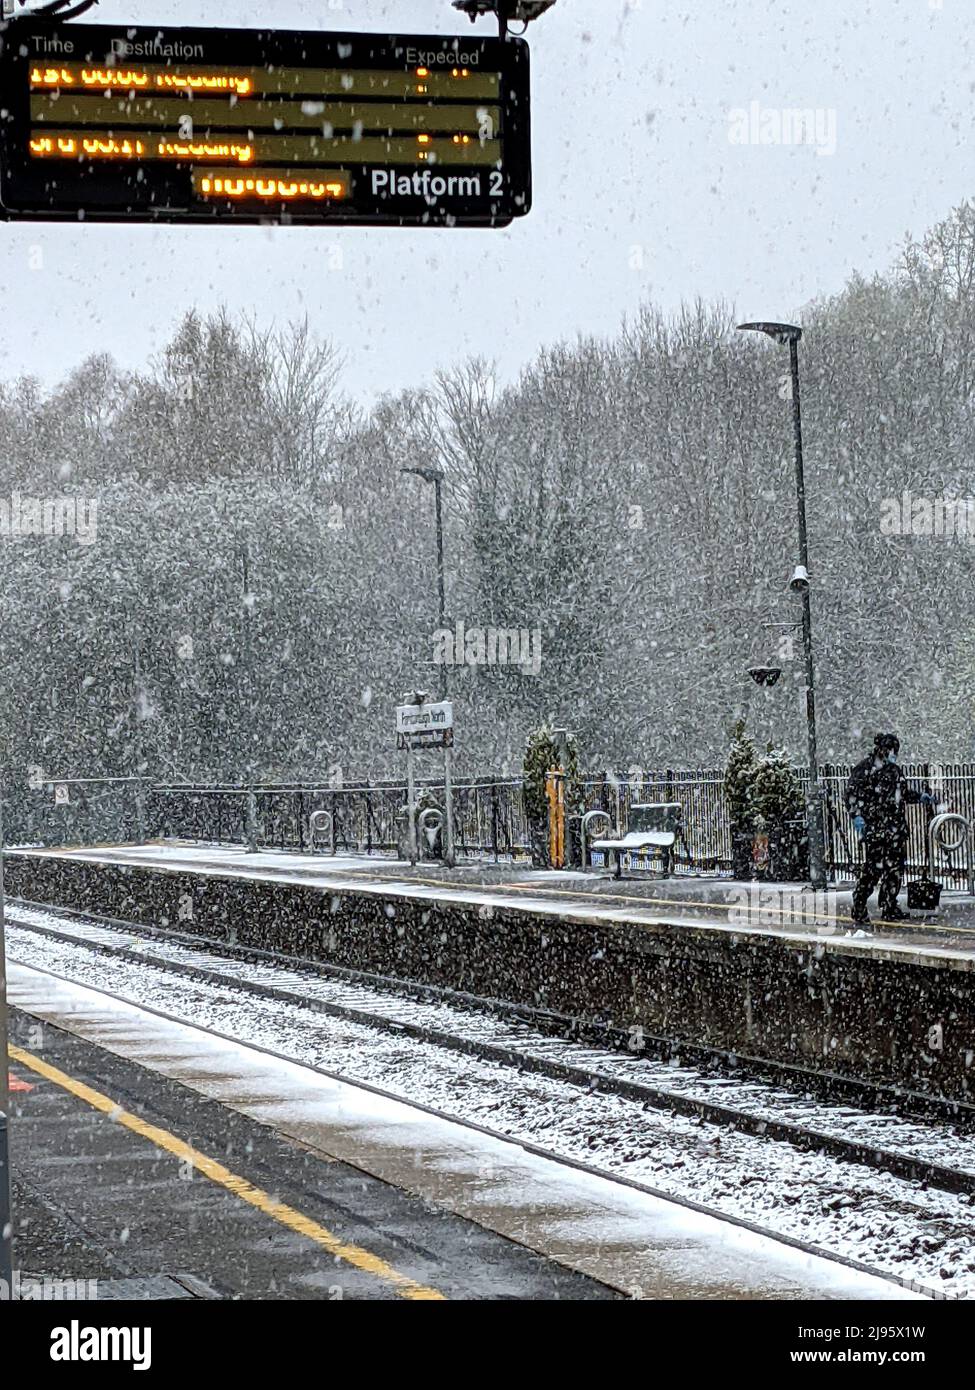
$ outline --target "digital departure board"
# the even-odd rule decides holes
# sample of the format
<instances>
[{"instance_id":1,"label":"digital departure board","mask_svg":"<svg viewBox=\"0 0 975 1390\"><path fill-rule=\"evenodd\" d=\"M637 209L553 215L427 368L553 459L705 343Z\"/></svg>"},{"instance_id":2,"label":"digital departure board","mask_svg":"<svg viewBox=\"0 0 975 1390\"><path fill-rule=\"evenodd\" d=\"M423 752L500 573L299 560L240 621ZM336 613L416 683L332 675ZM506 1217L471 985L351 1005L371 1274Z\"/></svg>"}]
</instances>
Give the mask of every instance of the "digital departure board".
<instances>
[{"instance_id":1,"label":"digital departure board","mask_svg":"<svg viewBox=\"0 0 975 1390\"><path fill-rule=\"evenodd\" d=\"M59 24L22 16L0 27L0 217L9 219L444 226L504 226L531 209L529 53L524 40L248 30L168 29Z\"/></svg>"}]
</instances>

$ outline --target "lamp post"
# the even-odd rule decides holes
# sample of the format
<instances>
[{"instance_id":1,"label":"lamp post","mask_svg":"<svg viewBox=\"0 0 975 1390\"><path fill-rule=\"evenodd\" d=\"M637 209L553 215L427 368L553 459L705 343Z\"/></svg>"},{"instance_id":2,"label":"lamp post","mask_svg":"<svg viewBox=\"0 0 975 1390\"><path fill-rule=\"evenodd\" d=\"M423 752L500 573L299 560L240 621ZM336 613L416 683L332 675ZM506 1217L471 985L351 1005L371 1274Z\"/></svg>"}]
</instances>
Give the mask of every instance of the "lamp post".
<instances>
[{"instance_id":1,"label":"lamp post","mask_svg":"<svg viewBox=\"0 0 975 1390\"><path fill-rule=\"evenodd\" d=\"M439 627L442 631L446 627L445 580L443 533L442 490L444 474L441 470L430 467L400 468L401 473L419 476L425 481L433 484L435 491L436 534L437 552L438 596ZM446 700L448 693L447 667L444 662L441 666L441 698Z\"/></svg>"},{"instance_id":2,"label":"lamp post","mask_svg":"<svg viewBox=\"0 0 975 1390\"><path fill-rule=\"evenodd\" d=\"M6 987L6 968L4 923L3 866L2 844L0 844L0 1301L13 1300L13 1261L12 1234L13 1226L10 1160L8 1018Z\"/></svg>"},{"instance_id":3,"label":"lamp post","mask_svg":"<svg viewBox=\"0 0 975 1390\"><path fill-rule=\"evenodd\" d=\"M442 489L444 471L431 467L400 468L401 473L417 475L435 487L438 588L438 601L439 624L441 631L446 627L445 580L443 532ZM454 867L455 861L453 817L452 766L451 750L449 743L444 746L445 821L444 861L448 867ZM445 702L448 698L448 676L446 663L441 663L440 698ZM413 798L410 794L410 816L413 817Z\"/></svg>"},{"instance_id":4,"label":"lamp post","mask_svg":"<svg viewBox=\"0 0 975 1390\"><path fill-rule=\"evenodd\" d=\"M254 693L255 689L251 625L252 602L250 586L249 547L245 539L239 547L242 569L243 653L244 678L241 684L245 692L246 704L242 712L241 725L248 743L252 743L253 731ZM247 853L257 853L259 833L256 795L254 785L253 747L248 747L245 767L247 778L245 813L245 848Z\"/></svg>"},{"instance_id":5,"label":"lamp post","mask_svg":"<svg viewBox=\"0 0 975 1390\"><path fill-rule=\"evenodd\" d=\"M803 330L795 325L771 322L755 322L738 325L739 330L761 332L781 345L788 345L790 354L791 384L799 547L799 561L789 587L800 597L802 607L802 633L805 670L805 692L808 763L808 779L806 793L806 814L811 880L814 889L826 890L825 853L822 818L822 799L819 785L810 591L801 419L798 346Z\"/></svg>"}]
</instances>

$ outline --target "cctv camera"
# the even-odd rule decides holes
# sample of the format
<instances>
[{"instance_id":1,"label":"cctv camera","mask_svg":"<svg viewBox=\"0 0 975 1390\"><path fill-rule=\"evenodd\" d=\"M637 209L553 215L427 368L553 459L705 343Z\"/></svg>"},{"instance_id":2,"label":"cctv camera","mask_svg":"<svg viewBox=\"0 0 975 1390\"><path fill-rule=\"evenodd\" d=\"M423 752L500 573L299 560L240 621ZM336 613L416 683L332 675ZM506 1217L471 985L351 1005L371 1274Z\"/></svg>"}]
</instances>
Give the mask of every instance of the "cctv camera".
<instances>
[{"instance_id":1,"label":"cctv camera","mask_svg":"<svg viewBox=\"0 0 975 1390\"><path fill-rule=\"evenodd\" d=\"M809 589L809 577L805 566L801 565L796 565L789 587L794 593L801 594Z\"/></svg>"},{"instance_id":2,"label":"cctv camera","mask_svg":"<svg viewBox=\"0 0 975 1390\"><path fill-rule=\"evenodd\" d=\"M748 668L748 674L756 684L768 688L774 687L782 673L782 669L762 666Z\"/></svg>"}]
</instances>

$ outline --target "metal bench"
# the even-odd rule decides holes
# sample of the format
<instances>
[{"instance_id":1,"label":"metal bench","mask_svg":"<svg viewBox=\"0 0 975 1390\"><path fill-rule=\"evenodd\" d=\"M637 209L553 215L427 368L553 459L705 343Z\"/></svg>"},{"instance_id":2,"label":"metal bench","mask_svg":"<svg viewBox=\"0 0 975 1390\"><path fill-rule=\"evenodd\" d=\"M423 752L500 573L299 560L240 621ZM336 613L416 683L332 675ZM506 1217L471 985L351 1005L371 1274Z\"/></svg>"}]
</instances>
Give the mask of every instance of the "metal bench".
<instances>
[{"instance_id":1,"label":"metal bench","mask_svg":"<svg viewBox=\"0 0 975 1390\"><path fill-rule=\"evenodd\" d=\"M645 803L631 806L626 832L618 837L592 840L587 848L615 856L615 879L622 878L622 861L624 855L649 851L659 854L663 860L662 877L669 877L671 871L672 851L678 835L682 831L681 806L677 803ZM585 817L584 822L584 841L586 828ZM605 813L589 813L594 816Z\"/></svg>"}]
</instances>

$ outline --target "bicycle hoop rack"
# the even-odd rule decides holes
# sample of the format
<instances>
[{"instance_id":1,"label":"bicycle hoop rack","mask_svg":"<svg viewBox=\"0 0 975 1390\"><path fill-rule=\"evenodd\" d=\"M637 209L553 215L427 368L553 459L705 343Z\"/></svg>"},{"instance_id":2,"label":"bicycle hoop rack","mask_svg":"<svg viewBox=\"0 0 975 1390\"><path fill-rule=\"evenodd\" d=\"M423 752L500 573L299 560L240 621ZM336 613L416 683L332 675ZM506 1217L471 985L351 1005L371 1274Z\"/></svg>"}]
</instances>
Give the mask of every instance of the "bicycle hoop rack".
<instances>
[{"instance_id":1,"label":"bicycle hoop rack","mask_svg":"<svg viewBox=\"0 0 975 1390\"><path fill-rule=\"evenodd\" d=\"M971 821L965 816L955 812L947 812L935 816L928 827L927 844L928 871L929 877L933 877L938 853L951 857L960 850L964 851L968 893L975 896L975 859L973 853Z\"/></svg>"}]
</instances>

